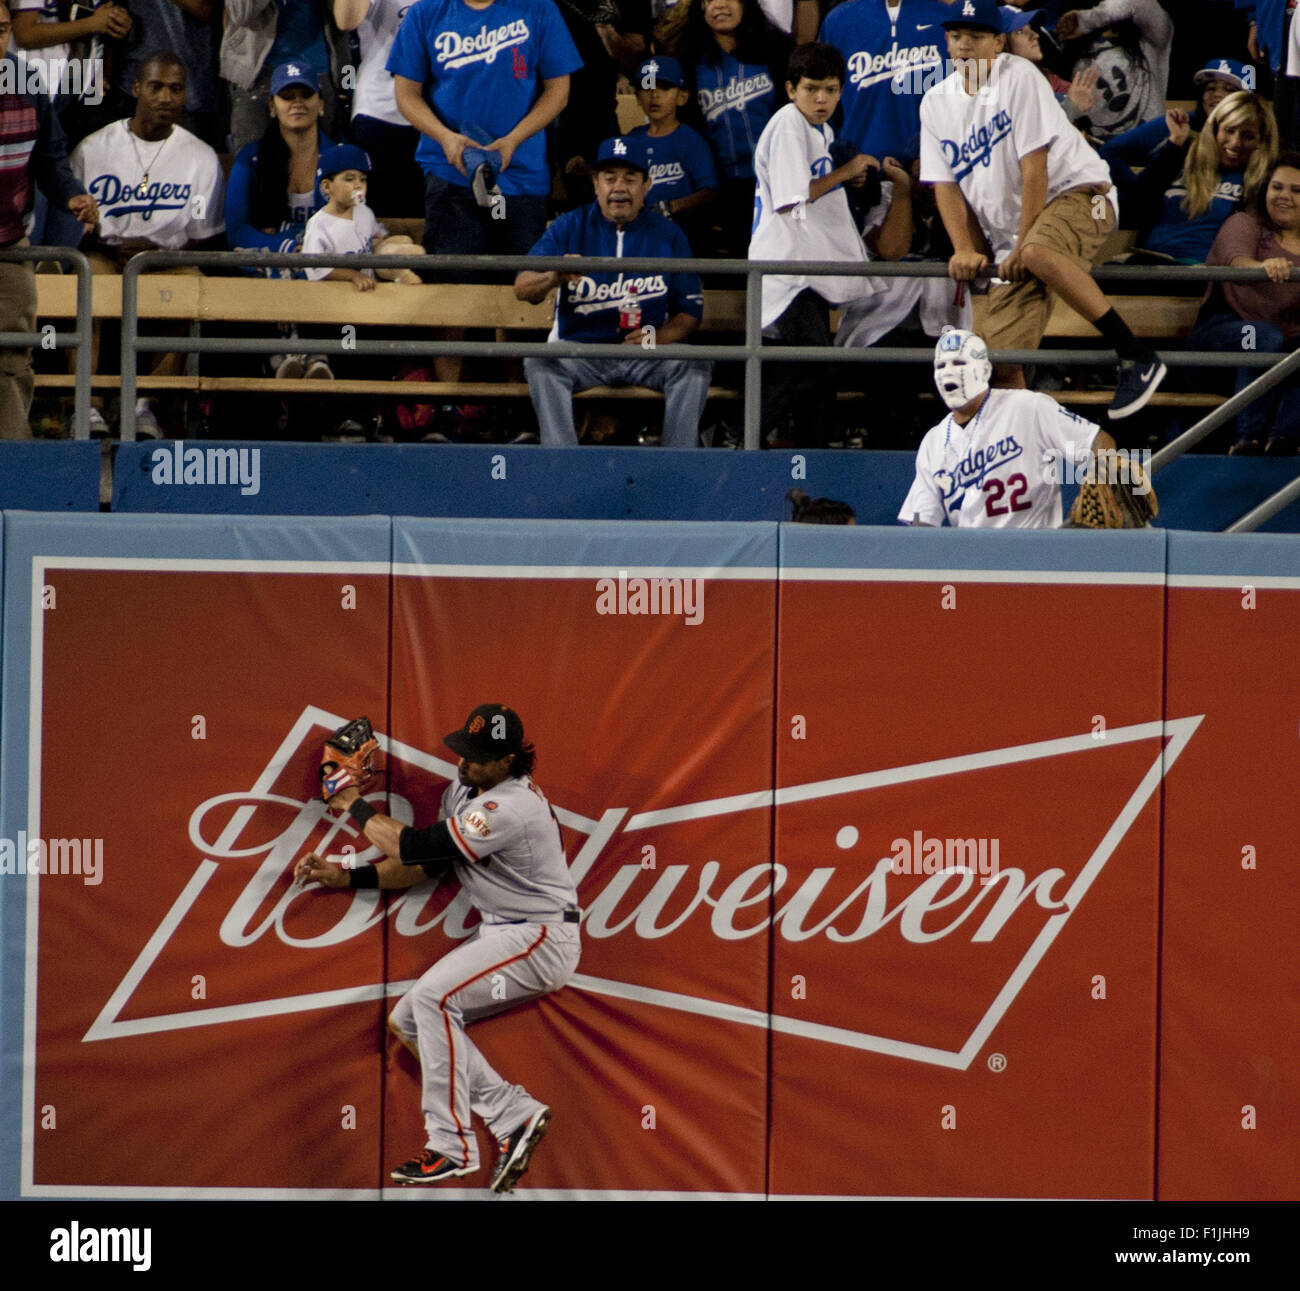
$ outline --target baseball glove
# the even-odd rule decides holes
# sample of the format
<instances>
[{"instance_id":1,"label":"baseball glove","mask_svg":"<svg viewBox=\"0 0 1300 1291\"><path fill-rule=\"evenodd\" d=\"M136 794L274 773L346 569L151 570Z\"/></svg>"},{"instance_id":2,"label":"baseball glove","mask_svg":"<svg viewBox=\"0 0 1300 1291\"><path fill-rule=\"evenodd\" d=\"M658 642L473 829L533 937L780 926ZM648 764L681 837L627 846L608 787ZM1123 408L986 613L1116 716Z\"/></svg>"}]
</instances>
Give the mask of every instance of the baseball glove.
<instances>
[{"instance_id":1,"label":"baseball glove","mask_svg":"<svg viewBox=\"0 0 1300 1291\"><path fill-rule=\"evenodd\" d=\"M374 755L379 749L369 717L363 716L346 724L328 738L324 745L319 772L323 799L327 802L344 788L354 787L362 794L375 778Z\"/></svg>"},{"instance_id":2,"label":"baseball glove","mask_svg":"<svg viewBox=\"0 0 1300 1291\"><path fill-rule=\"evenodd\" d=\"M1097 453L1087 475L1081 483L1069 516L1067 528L1146 528L1158 513L1158 502L1148 475L1140 463L1131 456L1112 450Z\"/></svg>"}]
</instances>

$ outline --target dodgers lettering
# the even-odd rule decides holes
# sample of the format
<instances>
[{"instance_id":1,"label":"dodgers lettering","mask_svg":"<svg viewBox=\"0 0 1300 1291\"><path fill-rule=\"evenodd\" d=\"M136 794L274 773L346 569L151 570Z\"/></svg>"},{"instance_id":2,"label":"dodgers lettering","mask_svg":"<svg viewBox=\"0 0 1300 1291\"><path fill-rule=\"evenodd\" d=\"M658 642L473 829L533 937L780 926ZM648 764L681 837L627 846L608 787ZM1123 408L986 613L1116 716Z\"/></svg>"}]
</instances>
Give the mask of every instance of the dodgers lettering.
<instances>
[{"instance_id":1,"label":"dodgers lettering","mask_svg":"<svg viewBox=\"0 0 1300 1291\"><path fill-rule=\"evenodd\" d=\"M959 180L977 165L990 166L993 150L999 142L1010 134L1012 126L1011 115L1005 110L1001 110L985 125L973 128L965 143L959 145L956 141L944 139L940 141L947 163Z\"/></svg>"},{"instance_id":2,"label":"dodgers lettering","mask_svg":"<svg viewBox=\"0 0 1300 1291\"><path fill-rule=\"evenodd\" d=\"M941 58L937 45L931 45L899 48L896 44L887 53L872 55L868 50L852 53L847 60L850 86L857 87L873 84L888 79L896 71L900 73L940 64Z\"/></svg>"},{"instance_id":3,"label":"dodgers lettering","mask_svg":"<svg viewBox=\"0 0 1300 1291\"><path fill-rule=\"evenodd\" d=\"M701 110L707 120L712 120L726 110L740 110L750 101L760 97L775 87L768 73L764 72L753 77L732 80L723 89L714 91L702 88L698 92L698 101Z\"/></svg>"},{"instance_id":4,"label":"dodgers lettering","mask_svg":"<svg viewBox=\"0 0 1300 1291\"><path fill-rule=\"evenodd\" d=\"M123 214L135 211L144 211L146 220L152 211L183 209L189 201L193 185L173 183L152 183L147 186L134 186L124 183L117 175L101 174L93 179L88 186L89 192L103 208L122 207L118 210L107 209L108 215Z\"/></svg>"},{"instance_id":5,"label":"dodgers lettering","mask_svg":"<svg viewBox=\"0 0 1300 1291\"><path fill-rule=\"evenodd\" d=\"M952 483L952 491L958 488L964 490L968 487L981 484L986 475L1007 462L1020 456L1024 451L1013 436L1008 436L985 448L975 449L959 462L950 476Z\"/></svg>"},{"instance_id":6,"label":"dodgers lettering","mask_svg":"<svg viewBox=\"0 0 1300 1291\"><path fill-rule=\"evenodd\" d=\"M591 277L585 276L568 286L570 301L576 304L592 301L621 300L633 288L643 300L646 296L667 294L666 280L661 274L644 277L625 277L621 273L613 281L598 283Z\"/></svg>"},{"instance_id":7,"label":"dodgers lettering","mask_svg":"<svg viewBox=\"0 0 1300 1291\"><path fill-rule=\"evenodd\" d=\"M455 32L442 32L435 38L436 61L454 67L477 61L491 64L501 50L523 43L531 35L525 19L518 19L489 31L485 24L476 35L463 36Z\"/></svg>"}]
</instances>

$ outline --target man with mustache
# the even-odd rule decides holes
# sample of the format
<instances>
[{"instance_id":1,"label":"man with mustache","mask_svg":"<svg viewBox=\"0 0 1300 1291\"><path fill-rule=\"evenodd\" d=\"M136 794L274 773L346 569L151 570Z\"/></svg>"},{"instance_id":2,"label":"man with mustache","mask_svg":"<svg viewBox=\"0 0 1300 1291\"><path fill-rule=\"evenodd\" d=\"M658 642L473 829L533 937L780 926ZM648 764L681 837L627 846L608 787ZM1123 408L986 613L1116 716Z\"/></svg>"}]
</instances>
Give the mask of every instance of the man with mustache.
<instances>
[{"instance_id":1,"label":"man with mustache","mask_svg":"<svg viewBox=\"0 0 1300 1291\"><path fill-rule=\"evenodd\" d=\"M552 340L626 345L628 358L528 358L524 366L544 445L576 445L572 406L572 392L601 385L633 385L665 392L663 447L697 447L700 416L706 401L712 364L694 360L653 358L645 352L657 346L681 342L697 330L703 313L703 296L698 275L682 273L520 271L515 281L516 298L537 304L559 286ZM598 150L593 179L597 202L567 213L554 221L528 254L651 258L661 261L691 257L687 238L672 221L644 208L650 182L643 142L630 137L607 139Z\"/></svg>"}]
</instances>

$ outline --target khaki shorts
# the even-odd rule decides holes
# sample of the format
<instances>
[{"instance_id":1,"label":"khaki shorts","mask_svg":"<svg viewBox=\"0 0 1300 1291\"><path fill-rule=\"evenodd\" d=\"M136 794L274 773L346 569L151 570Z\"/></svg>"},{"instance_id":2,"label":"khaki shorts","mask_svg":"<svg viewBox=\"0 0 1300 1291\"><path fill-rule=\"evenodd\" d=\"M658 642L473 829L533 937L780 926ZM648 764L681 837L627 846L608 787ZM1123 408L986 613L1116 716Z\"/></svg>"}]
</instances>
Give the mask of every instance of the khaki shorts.
<instances>
[{"instance_id":1,"label":"khaki shorts","mask_svg":"<svg viewBox=\"0 0 1300 1291\"><path fill-rule=\"evenodd\" d=\"M1047 204L1025 238L1024 245L1041 245L1068 257L1087 270L1098 263L1103 244L1117 224L1113 205L1095 188L1069 190ZM1051 308L1051 292L1040 280L1031 276L1020 282L990 289L983 338L990 349L1036 349L1046 331Z\"/></svg>"}]
</instances>

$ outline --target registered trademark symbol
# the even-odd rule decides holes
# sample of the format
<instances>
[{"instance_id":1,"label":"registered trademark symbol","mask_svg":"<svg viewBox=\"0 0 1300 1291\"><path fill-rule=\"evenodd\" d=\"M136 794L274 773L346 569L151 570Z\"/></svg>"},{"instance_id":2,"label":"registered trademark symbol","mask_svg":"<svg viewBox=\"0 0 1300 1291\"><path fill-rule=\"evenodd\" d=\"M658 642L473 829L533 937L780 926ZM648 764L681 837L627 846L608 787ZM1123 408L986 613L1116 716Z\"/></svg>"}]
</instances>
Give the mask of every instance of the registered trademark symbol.
<instances>
[{"instance_id":1,"label":"registered trademark symbol","mask_svg":"<svg viewBox=\"0 0 1300 1291\"><path fill-rule=\"evenodd\" d=\"M994 1072L1000 1072L1006 1069L1007 1063L1005 1055L998 1053L994 1053L989 1056L987 1061L989 1069Z\"/></svg>"}]
</instances>

